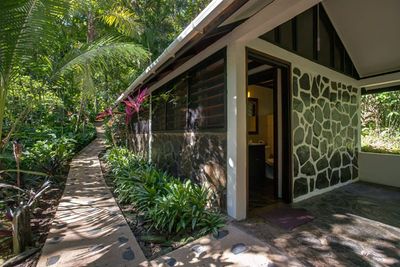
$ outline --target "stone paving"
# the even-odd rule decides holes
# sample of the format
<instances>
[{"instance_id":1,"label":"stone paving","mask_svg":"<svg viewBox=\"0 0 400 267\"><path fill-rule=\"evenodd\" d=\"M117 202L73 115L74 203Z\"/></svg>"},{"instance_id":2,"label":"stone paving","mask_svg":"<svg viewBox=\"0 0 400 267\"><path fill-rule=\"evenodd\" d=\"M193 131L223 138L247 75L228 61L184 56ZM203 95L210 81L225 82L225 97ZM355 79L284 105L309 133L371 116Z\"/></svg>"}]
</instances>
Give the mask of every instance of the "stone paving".
<instances>
[{"instance_id":1,"label":"stone paving","mask_svg":"<svg viewBox=\"0 0 400 267\"><path fill-rule=\"evenodd\" d=\"M102 140L103 134L102 129L98 127L98 138L85 148L72 160L66 186L50 231L37 266L60 266L64 267L71 266L135 266L146 260L143 253L131 231L111 193L107 187L103 178L98 155L104 148Z\"/></svg>"},{"instance_id":2,"label":"stone paving","mask_svg":"<svg viewBox=\"0 0 400 267\"><path fill-rule=\"evenodd\" d=\"M283 251L290 257L294 257L305 266L400 266L400 189L372 184L357 182L329 192L292 205L297 208L305 208L315 216L314 220L291 231L281 229L256 216L247 220L233 223L238 227L262 240L279 251Z\"/></svg>"}]
</instances>

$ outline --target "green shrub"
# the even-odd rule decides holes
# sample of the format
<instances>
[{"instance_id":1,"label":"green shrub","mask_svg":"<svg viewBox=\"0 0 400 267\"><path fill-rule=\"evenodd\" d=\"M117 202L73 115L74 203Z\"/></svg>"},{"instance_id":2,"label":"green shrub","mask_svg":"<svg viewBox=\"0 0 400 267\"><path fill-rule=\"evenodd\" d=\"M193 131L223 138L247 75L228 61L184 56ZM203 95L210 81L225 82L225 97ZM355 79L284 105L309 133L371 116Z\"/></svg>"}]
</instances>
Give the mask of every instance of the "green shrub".
<instances>
[{"instance_id":1,"label":"green shrub","mask_svg":"<svg viewBox=\"0 0 400 267\"><path fill-rule=\"evenodd\" d=\"M208 188L196 184L189 180L183 182L179 179L171 176L141 159L125 148L118 148L114 147L107 152L105 156L106 161L110 165L116 192L120 201L125 203L129 203L136 207L137 211L142 213L149 222L148 226L161 232L168 233L196 232L199 234L204 234L217 231L223 224L223 219L217 209L214 209L210 206L212 193Z\"/></svg>"},{"instance_id":2,"label":"green shrub","mask_svg":"<svg viewBox=\"0 0 400 267\"><path fill-rule=\"evenodd\" d=\"M51 135L49 139L45 140L38 141L24 153L23 162L27 169L34 170L38 170L43 171L51 175L55 174L73 155L75 149L76 141L73 139L62 137L58 139L55 135Z\"/></svg>"},{"instance_id":3,"label":"green shrub","mask_svg":"<svg viewBox=\"0 0 400 267\"><path fill-rule=\"evenodd\" d=\"M72 132L64 133L62 137L57 137L57 135L53 133L49 134L45 137L42 136L41 140L38 140L25 149L24 156L22 160L23 168L31 170L43 171L50 175L53 175L60 172L63 166L72 158L75 153L79 151L88 144L95 138L96 134L94 127L88 127L85 132L72 133Z\"/></svg>"},{"instance_id":4,"label":"green shrub","mask_svg":"<svg viewBox=\"0 0 400 267\"><path fill-rule=\"evenodd\" d=\"M91 125L88 125L84 132L81 132L75 133L70 137L75 140L76 140L76 145L75 150L76 152L79 151L89 144L92 141L96 138L96 131L94 125L90 124Z\"/></svg>"},{"instance_id":5,"label":"green shrub","mask_svg":"<svg viewBox=\"0 0 400 267\"><path fill-rule=\"evenodd\" d=\"M208 206L209 190L206 188L195 184L189 180L188 180L183 183L177 179L173 179L165 184L165 194L157 194L155 198L155 205L149 209L149 219L152 221L151 226L163 232L167 231L169 233L178 233L189 229L193 231L198 230L204 234L208 232L215 232L222 226L223 222L220 216L210 210Z\"/></svg>"},{"instance_id":6,"label":"green shrub","mask_svg":"<svg viewBox=\"0 0 400 267\"><path fill-rule=\"evenodd\" d=\"M145 168L143 168L137 173L134 174L137 176L132 176L134 183L134 189L133 187L134 194L132 194L132 203L134 203L138 210L144 213L148 217L151 210L156 204L157 197L161 195L165 195L166 191L166 184L175 178L169 176L166 172L162 172L150 165Z\"/></svg>"}]
</instances>

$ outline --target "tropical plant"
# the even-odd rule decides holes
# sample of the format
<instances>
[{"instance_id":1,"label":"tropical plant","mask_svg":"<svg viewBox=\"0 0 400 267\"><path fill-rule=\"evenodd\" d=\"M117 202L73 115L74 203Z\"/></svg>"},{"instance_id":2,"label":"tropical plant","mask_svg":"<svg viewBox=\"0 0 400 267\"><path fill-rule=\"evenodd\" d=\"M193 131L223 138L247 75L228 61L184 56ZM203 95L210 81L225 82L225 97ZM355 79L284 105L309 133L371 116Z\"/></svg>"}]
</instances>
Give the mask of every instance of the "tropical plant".
<instances>
[{"instance_id":1,"label":"tropical plant","mask_svg":"<svg viewBox=\"0 0 400 267\"><path fill-rule=\"evenodd\" d=\"M56 30L53 26L53 22L61 18L68 8L68 2L65 0L38 0L34 1L26 0L2 0L0 3L0 137L2 136L4 115L7 101L7 96L10 84L14 79L18 71L18 66L22 66L34 60L35 51L41 46L45 46L56 40Z\"/></svg>"},{"instance_id":2,"label":"tropical plant","mask_svg":"<svg viewBox=\"0 0 400 267\"><path fill-rule=\"evenodd\" d=\"M395 91L393 92L388 92L364 95L361 102L361 136L362 150L367 152L388 153L393 153L398 154L400 150L400 91Z\"/></svg>"},{"instance_id":3,"label":"tropical plant","mask_svg":"<svg viewBox=\"0 0 400 267\"><path fill-rule=\"evenodd\" d=\"M4 216L10 221L11 229L3 229L1 238L6 238L11 235L13 242L13 250L15 254L22 252L27 246L32 245L32 234L30 222L31 214L31 209L37 200L42 196L44 192L50 188L50 181L47 180L41 185L37 191L23 189L17 186L3 183L0 183L0 191L13 191L13 193L7 195L0 203L7 207L7 212Z\"/></svg>"},{"instance_id":4,"label":"tropical plant","mask_svg":"<svg viewBox=\"0 0 400 267\"><path fill-rule=\"evenodd\" d=\"M189 180L182 182L176 178L163 185L163 193L155 194L154 205L148 209L148 216L151 220L151 226L161 231L165 231L169 233L178 233L189 229L192 231L198 230L203 234L210 232L216 233L219 228L223 226L223 222L222 218L208 207L209 202L210 192L207 188L195 184Z\"/></svg>"},{"instance_id":5,"label":"tropical plant","mask_svg":"<svg viewBox=\"0 0 400 267\"><path fill-rule=\"evenodd\" d=\"M142 158L138 157L126 148L119 148L115 147L108 150L105 156L106 161L110 165L116 193L120 202L132 204L147 220L149 229L153 228L161 232L169 234L178 234L186 232L196 232L199 234L205 234L211 232L215 232L222 226L224 222L217 209L211 208L212 198L212 194L208 188L195 184L190 179L183 182L179 179L171 176L150 164L146 163Z\"/></svg>"},{"instance_id":6,"label":"tropical plant","mask_svg":"<svg viewBox=\"0 0 400 267\"><path fill-rule=\"evenodd\" d=\"M70 158L71 160L75 147L75 140L63 137L58 138L54 135L50 135L49 139L38 141L28 150L24 154L24 161L25 165L30 169L38 169L52 176L58 171L59 171L61 166L65 164Z\"/></svg>"}]
</instances>

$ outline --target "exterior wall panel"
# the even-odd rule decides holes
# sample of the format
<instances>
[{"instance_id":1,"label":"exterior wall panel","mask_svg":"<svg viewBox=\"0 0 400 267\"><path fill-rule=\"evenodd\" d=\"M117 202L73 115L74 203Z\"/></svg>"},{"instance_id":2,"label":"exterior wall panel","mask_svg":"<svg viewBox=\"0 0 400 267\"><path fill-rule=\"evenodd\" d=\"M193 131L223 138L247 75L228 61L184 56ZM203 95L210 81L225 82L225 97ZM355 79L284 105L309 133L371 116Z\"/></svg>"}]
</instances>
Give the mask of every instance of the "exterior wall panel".
<instances>
[{"instance_id":1,"label":"exterior wall panel","mask_svg":"<svg viewBox=\"0 0 400 267\"><path fill-rule=\"evenodd\" d=\"M333 80L328 77L309 72L300 66L293 69L292 127L293 133L293 154L294 200L303 199L316 191L339 185L358 178L358 112L359 106L357 98L358 89L337 80Z\"/></svg>"},{"instance_id":2,"label":"exterior wall panel","mask_svg":"<svg viewBox=\"0 0 400 267\"><path fill-rule=\"evenodd\" d=\"M216 195L216 199L219 206L225 209L226 205L226 132L221 133L188 132L184 133L154 133L152 136L152 162L162 169L172 174L182 178L187 178L210 187Z\"/></svg>"}]
</instances>

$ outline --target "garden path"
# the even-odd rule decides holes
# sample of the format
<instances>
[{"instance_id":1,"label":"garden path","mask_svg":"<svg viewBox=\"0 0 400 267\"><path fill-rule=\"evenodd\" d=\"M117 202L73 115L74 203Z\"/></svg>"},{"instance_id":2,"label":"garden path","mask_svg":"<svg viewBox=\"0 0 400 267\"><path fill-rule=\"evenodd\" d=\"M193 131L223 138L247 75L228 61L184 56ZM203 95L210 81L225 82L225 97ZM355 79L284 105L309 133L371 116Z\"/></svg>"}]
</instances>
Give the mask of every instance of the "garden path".
<instances>
[{"instance_id":1,"label":"garden path","mask_svg":"<svg viewBox=\"0 0 400 267\"><path fill-rule=\"evenodd\" d=\"M97 127L98 138L86 147L72 160L65 189L56 213L55 218L38 262L38 267L49 266L127 266L136 266L146 259L105 182L102 173L98 156L104 148L104 133L102 127Z\"/></svg>"},{"instance_id":2,"label":"garden path","mask_svg":"<svg viewBox=\"0 0 400 267\"><path fill-rule=\"evenodd\" d=\"M140 266L144 267L163 266L279 266L301 266L297 260L282 253L271 246L230 224L220 231L218 236L207 235L163 256L148 262L104 180L98 156L100 152L104 150L104 133L102 127L97 127L97 139L75 156L70 165L70 170L65 189L56 213L55 218L38 262L37 267L58 266L66 267L73 266L108 266L112 267L123 266Z\"/></svg>"}]
</instances>

